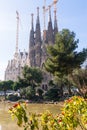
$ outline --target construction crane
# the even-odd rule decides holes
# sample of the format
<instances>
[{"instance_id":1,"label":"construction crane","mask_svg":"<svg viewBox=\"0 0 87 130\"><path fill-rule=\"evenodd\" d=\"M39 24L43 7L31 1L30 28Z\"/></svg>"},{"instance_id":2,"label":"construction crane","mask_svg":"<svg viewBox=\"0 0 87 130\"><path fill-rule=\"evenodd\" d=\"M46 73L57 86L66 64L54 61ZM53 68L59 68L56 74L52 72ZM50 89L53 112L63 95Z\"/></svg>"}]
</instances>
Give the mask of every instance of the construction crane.
<instances>
[{"instance_id":1,"label":"construction crane","mask_svg":"<svg viewBox=\"0 0 87 130\"><path fill-rule=\"evenodd\" d=\"M57 10L56 5L58 1L59 0L54 0L53 3L54 7L54 11L56 11Z\"/></svg>"},{"instance_id":2,"label":"construction crane","mask_svg":"<svg viewBox=\"0 0 87 130\"><path fill-rule=\"evenodd\" d=\"M45 15L46 11L46 0L44 0L43 12L44 22L44 30L46 30L46 22L45 24L46 17L46 13Z\"/></svg>"},{"instance_id":3,"label":"construction crane","mask_svg":"<svg viewBox=\"0 0 87 130\"><path fill-rule=\"evenodd\" d=\"M44 0L43 12L44 22L44 30L46 30L46 13L53 5L54 7L54 12L56 12L57 8L56 9L56 5L58 1L59 0L53 0L53 1L47 8L46 5L46 0Z\"/></svg>"},{"instance_id":4,"label":"construction crane","mask_svg":"<svg viewBox=\"0 0 87 130\"><path fill-rule=\"evenodd\" d=\"M16 35L16 46L15 55L14 56L16 61L17 61L18 55L18 44L19 32L19 14L17 10L16 13L17 17L16 15L17 22L17 26Z\"/></svg>"},{"instance_id":5,"label":"construction crane","mask_svg":"<svg viewBox=\"0 0 87 130\"><path fill-rule=\"evenodd\" d=\"M59 0L53 0L52 4L50 4L47 8L46 5L46 0L44 0L43 13L44 23L44 27L43 31L44 29L43 34L43 39L46 40L46 13L53 5L54 7L54 12L56 15L56 9L57 11L56 5L58 1Z\"/></svg>"}]
</instances>

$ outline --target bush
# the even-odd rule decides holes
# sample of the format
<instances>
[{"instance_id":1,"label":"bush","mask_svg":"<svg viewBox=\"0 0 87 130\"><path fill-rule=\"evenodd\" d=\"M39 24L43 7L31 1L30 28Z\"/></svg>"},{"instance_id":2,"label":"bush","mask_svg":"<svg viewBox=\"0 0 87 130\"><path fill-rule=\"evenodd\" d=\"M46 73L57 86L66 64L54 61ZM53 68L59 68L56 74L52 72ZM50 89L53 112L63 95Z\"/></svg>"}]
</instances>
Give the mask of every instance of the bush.
<instances>
[{"instance_id":1,"label":"bush","mask_svg":"<svg viewBox=\"0 0 87 130\"><path fill-rule=\"evenodd\" d=\"M25 111L27 110L26 107L26 103L21 104L19 103L15 104L12 108L9 109L9 111L12 116L12 117L16 117L17 118L17 122L18 126L19 126L23 127L24 125L24 130L75 130L78 126L83 130L87 130L87 101L82 98L82 97L75 96L71 98L70 99L65 101L64 106L62 109L61 114L53 115L51 112L47 111L41 114L32 113ZM29 115L26 114L28 113Z\"/></svg>"},{"instance_id":2,"label":"bush","mask_svg":"<svg viewBox=\"0 0 87 130\"><path fill-rule=\"evenodd\" d=\"M14 95L12 94L6 97L8 101L9 100L12 101L16 101L20 99L21 98L17 96L19 95Z\"/></svg>"},{"instance_id":3,"label":"bush","mask_svg":"<svg viewBox=\"0 0 87 130\"><path fill-rule=\"evenodd\" d=\"M34 99L35 93L35 89L30 86L25 88L24 88L20 90L20 94L22 98L30 100Z\"/></svg>"},{"instance_id":4,"label":"bush","mask_svg":"<svg viewBox=\"0 0 87 130\"><path fill-rule=\"evenodd\" d=\"M60 97L59 94L59 89L53 88L52 88L48 90L46 94L45 92L44 98L45 100L52 101L53 100L54 101L58 101Z\"/></svg>"},{"instance_id":5,"label":"bush","mask_svg":"<svg viewBox=\"0 0 87 130\"><path fill-rule=\"evenodd\" d=\"M37 91L38 96L41 97L43 96L41 95L45 92L40 88L38 88Z\"/></svg>"}]
</instances>

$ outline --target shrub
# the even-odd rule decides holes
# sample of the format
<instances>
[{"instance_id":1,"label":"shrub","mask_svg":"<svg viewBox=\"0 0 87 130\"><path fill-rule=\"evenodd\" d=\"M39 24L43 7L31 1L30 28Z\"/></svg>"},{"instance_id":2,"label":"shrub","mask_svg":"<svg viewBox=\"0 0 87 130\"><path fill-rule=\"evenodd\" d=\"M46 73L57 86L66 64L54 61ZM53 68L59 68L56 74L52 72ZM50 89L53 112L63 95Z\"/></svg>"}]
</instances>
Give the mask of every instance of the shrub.
<instances>
[{"instance_id":1,"label":"shrub","mask_svg":"<svg viewBox=\"0 0 87 130\"><path fill-rule=\"evenodd\" d=\"M23 104L18 103L13 106L13 107L9 109L10 114L11 112L12 117L16 117L17 119L17 124L20 126L24 126L24 130L74 130L79 126L80 126L82 130L87 130L87 101L81 97L75 96L73 97L68 100L66 100L62 109L61 114L53 115L51 112L47 111L41 114L31 113L27 113L26 108L26 103L21 103Z\"/></svg>"},{"instance_id":2,"label":"shrub","mask_svg":"<svg viewBox=\"0 0 87 130\"><path fill-rule=\"evenodd\" d=\"M21 98L17 95L14 95L12 94L6 97L8 101L9 100L12 101L16 101L20 99Z\"/></svg>"},{"instance_id":3,"label":"shrub","mask_svg":"<svg viewBox=\"0 0 87 130\"><path fill-rule=\"evenodd\" d=\"M50 89L45 93L44 98L45 100L52 101L52 100L55 101L59 100L60 96L59 93L59 89L53 88Z\"/></svg>"},{"instance_id":4,"label":"shrub","mask_svg":"<svg viewBox=\"0 0 87 130\"><path fill-rule=\"evenodd\" d=\"M20 90L20 93L21 97L26 99L30 100L34 99L35 93L35 89L30 86L25 88L24 88Z\"/></svg>"}]
</instances>

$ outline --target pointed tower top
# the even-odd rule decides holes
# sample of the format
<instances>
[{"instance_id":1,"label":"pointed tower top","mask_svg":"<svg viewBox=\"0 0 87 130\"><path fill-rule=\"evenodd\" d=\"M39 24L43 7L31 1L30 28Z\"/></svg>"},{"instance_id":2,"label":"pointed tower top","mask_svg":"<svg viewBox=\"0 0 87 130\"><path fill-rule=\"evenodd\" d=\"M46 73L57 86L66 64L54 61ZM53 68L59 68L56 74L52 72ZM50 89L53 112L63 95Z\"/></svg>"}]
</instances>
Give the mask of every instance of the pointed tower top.
<instances>
[{"instance_id":1,"label":"pointed tower top","mask_svg":"<svg viewBox=\"0 0 87 130\"><path fill-rule=\"evenodd\" d=\"M34 30L33 23L33 18L34 14L32 12L31 17L31 29Z\"/></svg>"},{"instance_id":2,"label":"pointed tower top","mask_svg":"<svg viewBox=\"0 0 87 130\"><path fill-rule=\"evenodd\" d=\"M39 7L37 7L37 23L39 23Z\"/></svg>"},{"instance_id":3,"label":"pointed tower top","mask_svg":"<svg viewBox=\"0 0 87 130\"><path fill-rule=\"evenodd\" d=\"M56 10L54 10L54 28L57 28L57 21Z\"/></svg>"},{"instance_id":4,"label":"pointed tower top","mask_svg":"<svg viewBox=\"0 0 87 130\"><path fill-rule=\"evenodd\" d=\"M34 31L33 18L34 14L32 12L31 17L31 28L30 33L29 44L29 48L33 47L34 45Z\"/></svg>"},{"instance_id":5,"label":"pointed tower top","mask_svg":"<svg viewBox=\"0 0 87 130\"><path fill-rule=\"evenodd\" d=\"M37 19L36 24L35 37L35 43L36 45L39 41L40 44L41 40L41 34L40 27L39 14L39 7L37 7Z\"/></svg>"},{"instance_id":6,"label":"pointed tower top","mask_svg":"<svg viewBox=\"0 0 87 130\"><path fill-rule=\"evenodd\" d=\"M57 17L56 15L57 11L56 6L55 4L54 13L54 42L55 40L56 34L58 33L58 29L57 22Z\"/></svg>"},{"instance_id":7,"label":"pointed tower top","mask_svg":"<svg viewBox=\"0 0 87 130\"><path fill-rule=\"evenodd\" d=\"M48 26L48 30L47 35L48 43L53 43L53 30L51 17L51 6L49 6L49 17Z\"/></svg>"},{"instance_id":8,"label":"pointed tower top","mask_svg":"<svg viewBox=\"0 0 87 130\"><path fill-rule=\"evenodd\" d=\"M37 14L39 17L39 7L37 7Z\"/></svg>"},{"instance_id":9,"label":"pointed tower top","mask_svg":"<svg viewBox=\"0 0 87 130\"><path fill-rule=\"evenodd\" d=\"M49 4L49 22L51 22L51 6Z\"/></svg>"}]
</instances>

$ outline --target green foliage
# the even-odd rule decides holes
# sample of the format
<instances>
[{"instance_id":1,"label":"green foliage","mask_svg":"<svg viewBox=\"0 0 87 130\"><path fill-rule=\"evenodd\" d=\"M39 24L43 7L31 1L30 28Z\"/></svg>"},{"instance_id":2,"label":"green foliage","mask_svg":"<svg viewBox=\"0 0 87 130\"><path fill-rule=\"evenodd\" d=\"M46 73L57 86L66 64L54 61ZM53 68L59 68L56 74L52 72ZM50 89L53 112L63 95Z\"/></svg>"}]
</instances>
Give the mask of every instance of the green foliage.
<instances>
[{"instance_id":1,"label":"green foliage","mask_svg":"<svg viewBox=\"0 0 87 130\"><path fill-rule=\"evenodd\" d=\"M69 79L73 85L77 87L79 91L79 92L82 96L86 97L87 91L87 69L86 68L82 69L83 68L74 70L72 74L69 78Z\"/></svg>"},{"instance_id":2,"label":"green foliage","mask_svg":"<svg viewBox=\"0 0 87 130\"><path fill-rule=\"evenodd\" d=\"M54 101L58 101L60 97L60 93L59 95L60 90L55 88L52 88L50 89L45 93L44 98L45 100L52 101L53 100Z\"/></svg>"},{"instance_id":3,"label":"green foliage","mask_svg":"<svg viewBox=\"0 0 87 130\"><path fill-rule=\"evenodd\" d=\"M23 84L21 83L20 85L20 82L14 82L13 86L12 84L13 90L15 90L16 91L21 88ZM21 86L21 84L22 84L22 85Z\"/></svg>"},{"instance_id":4,"label":"green foliage","mask_svg":"<svg viewBox=\"0 0 87 130\"><path fill-rule=\"evenodd\" d=\"M79 52L76 51L76 50L78 46L79 45L77 45L79 41L77 40L75 40L75 33L73 32L71 32L67 29L63 29L62 31L57 34L56 39L54 46L50 45L50 47L49 45L47 49L48 51L49 57L46 62L45 65L46 70L51 73L55 76L60 77L58 78L62 78L65 75L67 75L71 73L72 73L72 71L76 68L80 68L81 65L85 60L87 56L87 49L83 49L83 51Z\"/></svg>"},{"instance_id":5,"label":"green foliage","mask_svg":"<svg viewBox=\"0 0 87 130\"><path fill-rule=\"evenodd\" d=\"M6 91L7 90L11 90L9 89L13 90L13 87L12 87L14 83L13 81L9 80L8 81L4 81L0 82L0 90Z\"/></svg>"},{"instance_id":6,"label":"green foliage","mask_svg":"<svg viewBox=\"0 0 87 130\"><path fill-rule=\"evenodd\" d=\"M35 89L31 87L27 87L26 90L26 96L28 99L32 99L35 95Z\"/></svg>"},{"instance_id":7,"label":"green foliage","mask_svg":"<svg viewBox=\"0 0 87 130\"><path fill-rule=\"evenodd\" d=\"M40 87L39 89L38 87L37 92L40 98L41 96L42 98L43 91Z\"/></svg>"},{"instance_id":8,"label":"green foliage","mask_svg":"<svg viewBox=\"0 0 87 130\"><path fill-rule=\"evenodd\" d=\"M48 53L49 56L44 65L46 70L53 75L54 80L56 81L57 85L62 87L63 85L68 83L67 87L68 85L69 94L71 94L70 88L71 84L70 85L69 77L72 73L74 70L75 69L81 68L81 66L86 59L87 57L87 49L83 49L82 51L78 52L75 50L78 48L78 44L79 40L76 40L75 35L75 33L74 32L70 32L68 29L64 29L56 35L56 40L54 45L49 45L47 49ZM63 95L63 88L61 92Z\"/></svg>"},{"instance_id":9,"label":"green foliage","mask_svg":"<svg viewBox=\"0 0 87 130\"><path fill-rule=\"evenodd\" d=\"M10 94L12 95L9 95L5 98L8 100L12 101L16 101L20 99L20 97L19 96L15 94L16 95Z\"/></svg>"},{"instance_id":10,"label":"green foliage","mask_svg":"<svg viewBox=\"0 0 87 130\"><path fill-rule=\"evenodd\" d=\"M29 112L27 112L26 104L25 103L23 104L19 104L19 103L14 105L14 106L9 109L9 111L12 117L16 117L17 119L17 124L22 127L24 126L24 130L74 130L79 127L83 130L87 130L87 102L84 98L76 96L75 96L71 98L70 99L65 101L64 105L60 114L55 115L48 111L46 111L42 113L38 114Z\"/></svg>"},{"instance_id":11,"label":"green foliage","mask_svg":"<svg viewBox=\"0 0 87 130\"><path fill-rule=\"evenodd\" d=\"M35 89L30 86L29 87L23 88L20 90L20 94L22 98L29 99L30 100L34 98L35 96Z\"/></svg>"},{"instance_id":12,"label":"green foliage","mask_svg":"<svg viewBox=\"0 0 87 130\"><path fill-rule=\"evenodd\" d=\"M9 90L13 90L13 86L14 82L10 80L6 81L4 81L0 82L0 90L4 91L4 94L6 100L6 91Z\"/></svg>"},{"instance_id":13,"label":"green foliage","mask_svg":"<svg viewBox=\"0 0 87 130\"><path fill-rule=\"evenodd\" d=\"M23 70L23 78L19 78L19 82L21 83L22 82L21 86L23 84L25 86L30 86L34 87L39 86L42 81L43 78L41 70L38 68L34 68L26 66L25 66Z\"/></svg>"},{"instance_id":14,"label":"green foliage","mask_svg":"<svg viewBox=\"0 0 87 130\"><path fill-rule=\"evenodd\" d=\"M28 119L26 111L26 104L24 103L20 105L20 103L16 103L13 107L12 109L12 106L9 110L9 111L12 115L13 120L15 116L18 118L17 124L19 125L17 126L22 126L23 121L25 124L26 124L28 120ZM14 112L12 110L13 108Z\"/></svg>"},{"instance_id":15,"label":"green foliage","mask_svg":"<svg viewBox=\"0 0 87 130\"><path fill-rule=\"evenodd\" d=\"M82 130L86 130L87 128L87 112L86 114L87 108L87 101L80 97L75 96L71 98L65 102L64 107L62 110L63 118L62 116L63 122L68 126L65 126L72 130L78 126L79 124Z\"/></svg>"}]
</instances>

